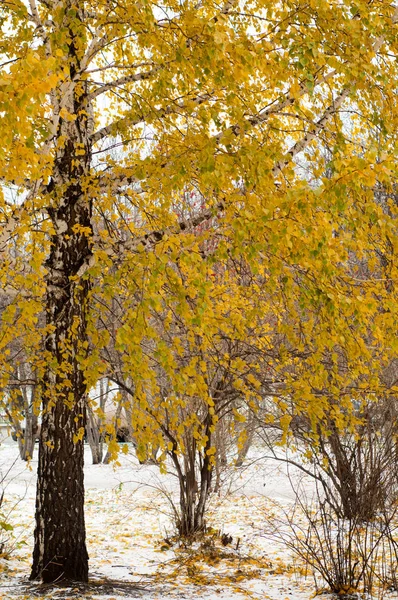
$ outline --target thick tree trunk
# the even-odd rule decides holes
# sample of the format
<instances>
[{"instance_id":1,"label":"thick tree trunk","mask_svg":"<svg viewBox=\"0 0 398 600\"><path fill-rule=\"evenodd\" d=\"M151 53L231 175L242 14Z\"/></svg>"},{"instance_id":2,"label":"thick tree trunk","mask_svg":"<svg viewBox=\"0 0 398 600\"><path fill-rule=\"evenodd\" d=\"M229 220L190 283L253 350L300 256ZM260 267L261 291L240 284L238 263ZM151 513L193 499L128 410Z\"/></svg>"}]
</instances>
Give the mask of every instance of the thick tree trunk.
<instances>
[{"instance_id":1,"label":"thick tree trunk","mask_svg":"<svg viewBox=\"0 0 398 600\"><path fill-rule=\"evenodd\" d=\"M83 426L84 402L76 402L73 409L66 408L61 398L43 417L42 428L45 432L40 441L39 454L38 483L36 502L36 519L35 542L31 579L41 578L43 582L52 582L63 579L82 581L88 581L88 557L85 541L83 464L83 441L74 442L73 435L78 435L79 426Z\"/></svg>"},{"instance_id":2,"label":"thick tree trunk","mask_svg":"<svg viewBox=\"0 0 398 600\"><path fill-rule=\"evenodd\" d=\"M62 95L62 105L55 102L58 118L56 152L52 176L47 188L49 199L47 210L53 225L50 254L46 262L47 276L46 305L47 335L45 343L46 365L41 384L43 413L40 438L37 492L35 541L31 579L41 578L44 583L66 579L84 582L88 580L88 557L85 540L83 469L84 459L83 435L86 422L86 383L82 365L87 355L87 314L91 283L86 271L91 257L92 230L91 217L91 200L89 195L91 151L89 139L90 127L90 108L87 104L84 89L76 85L74 76L79 62L78 50L74 43L74 27L70 26L69 50L71 69L69 83ZM68 115L62 116L61 106Z\"/></svg>"},{"instance_id":3,"label":"thick tree trunk","mask_svg":"<svg viewBox=\"0 0 398 600\"><path fill-rule=\"evenodd\" d=\"M87 315L86 311L89 292L89 281L80 279L74 281L79 267L90 252L88 235L73 235L71 230L74 224L79 222L86 227L90 227L90 211L79 198L70 197L64 202L65 214L59 219L68 224L69 238L63 239L55 238L48 262L47 321L52 330L46 341L49 363L42 383L43 413L39 450L38 482L37 486L35 543L31 579L41 578L45 582L67 579L82 581L88 581L88 557L85 542L83 469L84 459L83 437L86 417L86 384L80 361L86 338Z\"/></svg>"}]
</instances>

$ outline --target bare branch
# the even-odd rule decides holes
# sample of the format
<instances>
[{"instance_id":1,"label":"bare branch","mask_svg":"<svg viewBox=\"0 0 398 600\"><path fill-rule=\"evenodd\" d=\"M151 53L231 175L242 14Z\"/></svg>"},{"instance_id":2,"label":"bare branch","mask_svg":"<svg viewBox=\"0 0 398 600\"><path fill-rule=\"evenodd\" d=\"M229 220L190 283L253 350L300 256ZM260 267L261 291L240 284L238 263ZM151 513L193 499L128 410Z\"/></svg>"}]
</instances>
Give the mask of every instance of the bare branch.
<instances>
[{"instance_id":1,"label":"bare branch","mask_svg":"<svg viewBox=\"0 0 398 600\"><path fill-rule=\"evenodd\" d=\"M133 127L141 123L145 123L150 118L161 118L165 116L177 113L185 108L184 102L180 101L170 105L160 110L154 109L151 113L132 119L129 117L125 117L106 126L100 129L91 136L90 141L94 144L108 136L117 134L119 127L122 126ZM214 98L211 94L202 94L190 99L190 101L199 105Z\"/></svg>"},{"instance_id":2,"label":"bare branch","mask_svg":"<svg viewBox=\"0 0 398 600\"><path fill-rule=\"evenodd\" d=\"M115 88L123 86L130 83L141 81L149 79L162 68L158 66L150 71L129 75L110 82L102 84L98 83L96 84L101 86L92 92L87 96L87 100L90 101L94 99L99 96L99 95Z\"/></svg>"},{"instance_id":3,"label":"bare branch","mask_svg":"<svg viewBox=\"0 0 398 600\"><path fill-rule=\"evenodd\" d=\"M102 72L106 70L113 69L121 69L126 70L137 69L137 68L154 66L154 64L151 60L150 62L146 61L148 62L143 62L135 64L127 65L115 63L110 63L101 67L95 68L86 72L86 74L92 74L98 72Z\"/></svg>"},{"instance_id":4,"label":"bare branch","mask_svg":"<svg viewBox=\"0 0 398 600\"><path fill-rule=\"evenodd\" d=\"M108 34L101 35L102 27L99 27L95 32L92 40L87 50L80 63L80 66L78 74L80 75L84 72L88 65L98 52L104 48L108 42Z\"/></svg>"},{"instance_id":5,"label":"bare branch","mask_svg":"<svg viewBox=\"0 0 398 600\"><path fill-rule=\"evenodd\" d=\"M154 230L141 236L126 240L116 242L113 249L106 248L107 253L115 257L116 261L120 261L121 251L134 253L143 248L150 251L168 235L173 234L178 234L195 229L200 224L212 218L216 215L224 210L224 206L223 202L219 202L217 206L205 209L195 216L189 219L184 219L173 225L162 230ZM93 241L101 245L101 237L94 236Z\"/></svg>"},{"instance_id":6,"label":"bare branch","mask_svg":"<svg viewBox=\"0 0 398 600\"><path fill-rule=\"evenodd\" d=\"M325 126L332 116L337 112L344 101L348 96L352 88L350 87L344 89L339 95L325 111L322 116L313 126L310 131L305 134L303 138L296 143L289 151L286 156L286 158L280 161L274 166L272 171L273 175L277 175L301 152L316 138L319 133Z\"/></svg>"},{"instance_id":7,"label":"bare branch","mask_svg":"<svg viewBox=\"0 0 398 600\"><path fill-rule=\"evenodd\" d=\"M35 0L29 0L29 4L31 11L31 16L33 17L34 21L38 27L42 27L43 26L38 12Z\"/></svg>"}]
</instances>

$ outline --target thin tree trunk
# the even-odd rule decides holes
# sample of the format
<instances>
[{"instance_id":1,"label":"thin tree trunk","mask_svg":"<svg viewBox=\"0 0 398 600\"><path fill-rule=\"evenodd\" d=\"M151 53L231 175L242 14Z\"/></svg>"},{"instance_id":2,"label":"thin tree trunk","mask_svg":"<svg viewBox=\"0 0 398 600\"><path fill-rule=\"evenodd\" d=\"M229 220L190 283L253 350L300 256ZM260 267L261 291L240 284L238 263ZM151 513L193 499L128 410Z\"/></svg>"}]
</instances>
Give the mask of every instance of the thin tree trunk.
<instances>
[{"instance_id":1,"label":"thin tree trunk","mask_svg":"<svg viewBox=\"0 0 398 600\"><path fill-rule=\"evenodd\" d=\"M248 419L246 423L246 437L242 446L239 450L238 455L236 462L236 466L238 467L242 466L244 462L252 444L254 436L255 430L255 420L252 411L250 411Z\"/></svg>"},{"instance_id":2,"label":"thin tree trunk","mask_svg":"<svg viewBox=\"0 0 398 600\"><path fill-rule=\"evenodd\" d=\"M115 437L116 437L118 424L122 411L123 406L122 401L122 399L120 399L118 404L117 407L114 419L114 430L115 428L114 434L110 437L111 439ZM104 458L103 463L105 464L109 464L111 456L109 449L108 449Z\"/></svg>"},{"instance_id":3,"label":"thin tree trunk","mask_svg":"<svg viewBox=\"0 0 398 600\"><path fill-rule=\"evenodd\" d=\"M229 434L225 426L225 420L221 419L217 424L216 429L216 445L217 453L216 451L215 471L216 481L215 479L214 492L219 493L221 486L221 476L222 470L226 467L228 463L227 458L226 443L226 439Z\"/></svg>"},{"instance_id":4,"label":"thin tree trunk","mask_svg":"<svg viewBox=\"0 0 398 600\"><path fill-rule=\"evenodd\" d=\"M211 482L213 474L213 465L208 451L210 450L212 443L212 434L210 430L211 422L211 415L207 415L205 433L207 440L204 449L199 452L195 439L187 439L186 442L187 453L184 457L184 474L179 465L177 454L172 452L171 456L176 467L180 486L180 515L177 526L180 535L190 537L204 530L206 526L205 519L206 510L211 488ZM197 464L197 458L200 464L199 470Z\"/></svg>"},{"instance_id":5,"label":"thin tree trunk","mask_svg":"<svg viewBox=\"0 0 398 600\"><path fill-rule=\"evenodd\" d=\"M38 426L37 422L38 422L37 416L33 413L33 409L31 409L26 413L25 422L25 428L23 448L23 455L20 457L24 460L27 461L33 458L35 443L37 432Z\"/></svg>"},{"instance_id":6,"label":"thin tree trunk","mask_svg":"<svg viewBox=\"0 0 398 600\"><path fill-rule=\"evenodd\" d=\"M212 445L212 434L210 429L212 422L211 414L208 414L206 420L206 427L205 434L207 438L206 444L203 450L203 455L201 459L199 496L197 505L195 509L195 522L194 526L196 531L201 531L205 529L205 515L211 488L211 482L213 474L213 467L211 459L208 453Z\"/></svg>"},{"instance_id":7,"label":"thin tree trunk","mask_svg":"<svg viewBox=\"0 0 398 600\"><path fill-rule=\"evenodd\" d=\"M21 426L20 421L14 417L12 413L8 409L6 405L5 412L9 421L12 426L13 430L12 435L14 440L16 439L18 446L20 458L24 461L24 437L23 430Z\"/></svg>"},{"instance_id":8,"label":"thin tree trunk","mask_svg":"<svg viewBox=\"0 0 398 600\"><path fill-rule=\"evenodd\" d=\"M102 462L103 452L102 435L100 431L101 424L98 417L95 416L91 407L89 405L87 408L87 424L86 429L87 441L90 447L91 452L92 456L92 464L99 464Z\"/></svg>"},{"instance_id":9,"label":"thin tree trunk","mask_svg":"<svg viewBox=\"0 0 398 600\"><path fill-rule=\"evenodd\" d=\"M35 385L28 386L22 385L21 388L21 393L24 401L25 423L25 429L23 437L23 443L20 448L20 452L22 460L27 461L33 458L34 450L38 427L38 419L35 413L35 395L37 391L37 386ZM23 363L19 368L20 373L19 374L21 380L27 380L27 375L25 367Z\"/></svg>"},{"instance_id":10,"label":"thin tree trunk","mask_svg":"<svg viewBox=\"0 0 398 600\"><path fill-rule=\"evenodd\" d=\"M90 446L93 464L99 464L103 461L104 455L104 437L105 433L103 429L105 417L93 414L95 413L88 404L87 418L88 416L87 431L87 440ZM101 415L105 415L107 402L109 397L110 383L109 379L101 379L99 383L100 390L99 407L101 411Z\"/></svg>"}]
</instances>

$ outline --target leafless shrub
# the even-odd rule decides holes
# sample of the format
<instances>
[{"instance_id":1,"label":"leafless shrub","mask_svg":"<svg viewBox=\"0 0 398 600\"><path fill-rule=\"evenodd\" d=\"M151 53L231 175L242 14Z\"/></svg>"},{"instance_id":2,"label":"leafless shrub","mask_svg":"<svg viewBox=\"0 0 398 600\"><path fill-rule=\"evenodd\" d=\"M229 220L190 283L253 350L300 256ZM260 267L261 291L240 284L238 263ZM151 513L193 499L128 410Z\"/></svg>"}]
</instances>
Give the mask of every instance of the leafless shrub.
<instances>
[{"instance_id":1,"label":"leafless shrub","mask_svg":"<svg viewBox=\"0 0 398 600\"><path fill-rule=\"evenodd\" d=\"M365 402L350 415L344 415L347 419L343 426L338 425L332 407L321 423L317 423L315 429L307 415L296 415L292 413L290 438L296 451L281 458L280 449L275 443L278 433L278 418L271 424L263 427L258 433L274 458L292 464L314 479L321 488L324 499L340 519L371 521L398 499L398 447L396 436L398 422L396 402L393 398ZM355 426L350 426L350 422L356 421Z\"/></svg>"},{"instance_id":2,"label":"leafless shrub","mask_svg":"<svg viewBox=\"0 0 398 600\"><path fill-rule=\"evenodd\" d=\"M277 540L292 551L303 565L305 574L309 573L313 575L317 592L327 587L330 591L341 596L349 596L355 593L379 594L381 598L385 591L398 589L398 544L396 540L398 510L396 504L384 509L371 521L363 521L358 514L351 518L344 518L337 514L334 508L325 497L321 486L317 485L314 496L310 501L302 482L295 489L295 501L292 509L284 509L279 506L276 514L267 517L267 535Z\"/></svg>"},{"instance_id":3,"label":"leafless shrub","mask_svg":"<svg viewBox=\"0 0 398 600\"><path fill-rule=\"evenodd\" d=\"M20 546L25 544L25 542L15 535L14 528L10 522L12 513L21 500L22 498L18 499L9 506L6 505L5 496L6 489L9 482L7 479L17 460L16 458L13 463L5 470L0 469L0 558L9 558L13 551Z\"/></svg>"}]
</instances>

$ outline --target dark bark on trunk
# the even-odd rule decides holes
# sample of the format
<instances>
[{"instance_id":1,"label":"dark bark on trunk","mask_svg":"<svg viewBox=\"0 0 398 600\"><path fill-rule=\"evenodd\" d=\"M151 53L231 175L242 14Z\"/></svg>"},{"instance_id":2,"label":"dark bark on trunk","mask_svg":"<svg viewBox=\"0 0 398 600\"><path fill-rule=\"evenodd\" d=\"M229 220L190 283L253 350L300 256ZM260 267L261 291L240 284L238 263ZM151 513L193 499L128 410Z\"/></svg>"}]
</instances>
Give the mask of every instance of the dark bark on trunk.
<instances>
[{"instance_id":1,"label":"dark bark on trunk","mask_svg":"<svg viewBox=\"0 0 398 600\"><path fill-rule=\"evenodd\" d=\"M73 408L65 410L64 402L61 398L43 417L42 427L43 433L40 443L39 452L38 485L36 501L36 519L35 542L31 579L41 578L44 583L66 579L87 582L88 578L88 557L85 541L83 464L83 441L73 442L73 435L78 433L79 427L83 425L83 417L78 414L84 414L84 403L76 402Z\"/></svg>"},{"instance_id":2,"label":"dark bark on trunk","mask_svg":"<svg viewBox=\"0 0 398 600\"><path fill-rule=\"evenodd\" d=\"M59 116L55 159L51 180L47 187L49 198L47 210L55 230L51 238L51 249L46 264L47 274L46 307L47 336L45 341L46 365L41 384L43 414L39 450L38 481L37 485L35 541L31 579L41 579L44 583L62 580L88 581L88 558L85 539L83 467L84 463L83 435L86 424L86 385L82 363L87 355L87 318L91 283L86 271L90 263L92 226L91 221L92 203L88 192L91 160L89 107L86 101L85 90L75 84L74 76L79 64L79 55L74 40L74 28L64 21L62 27L69 28L69 50L70 78L69 86L62 94L62 105L73 118ZM67 10L61 19L69 19Z\"/></svg>"},{"instance_id":3,"label":"dark bark on trunk","mask_svg":"<svg viewBox=\"0 0 398 600\"><path fill-rule=\"evenodd\" d=\"M88 581L88 557L85 542L83 467L84 463L84 451L83 438L86 410L86 385L78 357L82 355L82 344L86 339L87 316L86 312L89 293L89 281L82 279L72 281L82 263L90 253L88 235L74 235L71 229L75 223L80 223L86 227L90 227L90 210L81 200L80 194L71 193L58 212L62 212L59 218L68 223L69 239L54 237L52 249L47 265L49 276L47 291L47 322L53 330L46 339L46 350L56 363L48 365L42 384L43 410L39 451L38 481L37 486L35 543L31 579L41 578L45 583L65 579Z\"/></svg>"},{"instance_id":4,"label":"dark bark on trunk","mask_svg":"<svg viewBox=\"0 0 398 600\"><path fill-rule=\"evenodd\" d=\"M212 435L210 429L212 420L209 413L206 420L206 427L205 434L207 437L207 441L201 458L200 473L200 486L198 502L195 511L195 527L196 531L200 531L204 530L206 525L205 520L205 514L208 500L210 494L213 471L213 466L210 457L207 452L210 450L212 443Z\"/></svg>"},{"instance_id":5,"label":"dark bark on trunk","mask_svg":"<svg viewBox=\"0 0 398 600\"><path fill-rule=\"evenodd\" d=\"M38 483L37 487L35 543L31 579L42 578L43 582L50 582L62 579L88 581L88 558L85 541L83 468L84 460L83 436L85 424L86 404L85 400L86 386L78 357L86 337L87 316L86 307L89 291L89 281L79 279L77 284L71 281L71 277L75 276L82 261L90 253L88 236L77 236L72 234L65 244L56 238L47 265L50 274L54 275L56 268L58 281L48 281L47 304L47 322L55 329L47 338L46 349L57 362L55 367L49 364L42 383L43 413L39 451ZM66 205L71 207L71 215L63 217L73 224L77 219L89 227L89 211L82 203L78 214L78 207L72 196L67 199Z\"/></svg>"}]
</instances>

